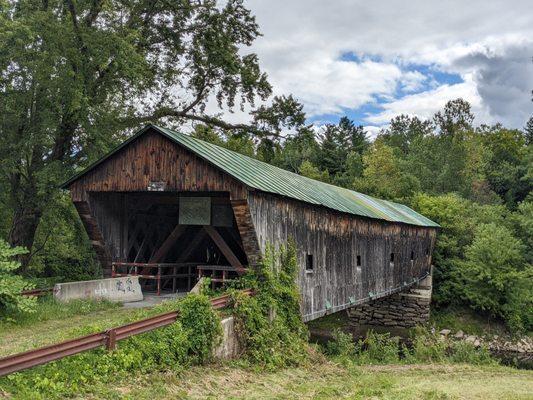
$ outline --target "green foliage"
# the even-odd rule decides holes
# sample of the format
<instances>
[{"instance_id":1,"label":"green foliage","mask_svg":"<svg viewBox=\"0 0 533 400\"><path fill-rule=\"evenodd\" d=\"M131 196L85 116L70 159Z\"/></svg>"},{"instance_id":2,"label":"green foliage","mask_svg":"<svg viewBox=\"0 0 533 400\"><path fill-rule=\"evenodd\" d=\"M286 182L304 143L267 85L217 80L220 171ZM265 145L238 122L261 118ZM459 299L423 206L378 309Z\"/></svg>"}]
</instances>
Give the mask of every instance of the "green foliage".
<instances>
[{"instance_id":1,"label":"green foliage","mask_svg":"<svg viewBox=\"0 0 533 400\"><path fill-rule=\"evenodd\" d=\"M356 351L355 343L351 334L345 332L338 328L333 331L333 340L328 341L326 345L326 353L329 355L342 358L347 357L352 357L355 355Z\"/></svg>"},{"instance_id":2,"label":"green foliage","mask_svg":"<svg viewBox=\"0 0 533 400\"><path fill-rule=\"evenodd\" d=\"M132 374L145 374L156 371L171 370L178 371L188 365L204 363L210 359L213 347L217 344L221 334L221 329L219 317L211 306L208 298L202 295L191 295L182 300L165 302L149 311L140 312L138 317L142 314L150 315L178 309L181 313L178 321L168 327L162 328L118 342L118 348L111 352L101 349L86 352L18 373L0 379L0 387L19 398L43 399L73 397L83 393L90 393L95 385L101 383L119 382L125 379L131 379ZM78 336L104 330L107 327L93 325L79 330Z\"/></svg>"},{"instance_id":3,"label":"green foliage","mask_svg":"<svg viewBox=\"0 0 533 400\"><path fill-rule=\"evenodd\" d=\"M494 320L488 313L480 312L464 305L459 306L452 306L436 308L432 309L430 315L430 326L434 326L437 332L443 329L449 329L453 332L462 331L466 334L479 336L490 335L496 335L503 336L508 333L507 329L503 322Z\"/></svg>"},{"instance_id":4,"label":"green foliage","mask_svg":"<svg viewBox=\"0 0 533 400\"><path fill-rule=\"evenodd\" d=\"M20 292L32 288L33 285L14 273L20 266L20 263L12 259L18 255L28 253L25 249L18 247L10 247L4 240L0 239L0 316L18 312L30 313L35 312L36 299L34 297L20 296Z\"/></svg>"},{"instance_id":5,"label":"green foliage","mask_svg":"<svg viewBox=\"0 0 533 400\"><path fill-rule=\"evenodd\" d=\"M427 363L435 363L447 361L447 350L449 345L437 335L433 334L421 326L413 330L411 336L412 345L410 348L404 347L403 351L406 363L414 363L418 362Z\"/></svg>"},{"instance_id":6,"label":"green foliage","mask_svg":"<svg viewBox=\"0 0 533 400\"><path fill-rule=\"evenodd\" d=\"M447 339L443 339L440 335L433 333L423 327L418 327L413 330L411 334L412 345L408 348L404 346L404 362L409 363L467 363L475 365L492 365L497 364L497 360L492 357L487 347L483 346L476 347L471 343L463 341L455 341Z\"/></svg>"},{"instance_id":7,"label":"green foliage","mask_svg":"<svg viewBox=\"0 0 533 400\"><path fill-rule=\"evenodd\" d=\"M413 200L413 206L424 215L439 223L443 229L439 233L434 256L435 272L434 300L441 306L466 304L475 309L487 311L494 317L503 318L512 331L531 330L531 305L533 293L531 265L527 258L530 253L529 247L522 242L522 237L528 244L530 220L529 203L525 202L520 205L518 211L512 212L502 206L488 205L480 205L455 195L434 196L418 195Z\"/></svg>"},{"instance_id":8,"label":"green foliage","mask_svg":"<svg viewBox=\"0 0 533 400\"><path fill-rule=\"evenodd\" d=\"M363 156L363 162L364 168L362 177L355 180L353 184L356 189L361 191L378 197L390 199L400 199L410 197L420 189L420 184L414 176L402 172L400 164L400 161L394 153L393 148L386 145L380 140L376 140L367 152Z\"/></svg>"},{"instance_id":9,"label":"green foliage","mask_svg":"<svg viewBox=\"0 0 533 400\"><path fill-rule=\"evenodd\" d=\"M193 362L202 364L210 360L212 355L213 348L219 343L222 335L222 330L219 316L213 309L208 297L204 295L190 294L181 301L178 308L180 315L179 319L188 338L188 344L189 354Z\"/></svg>"},{"instance_id":10,"label":"green foliage","mask_svg":"<svg viewBox=\"0 0 533 400\"><path fill-rule=\"evenodd\" d=\"M44 214L36 234L34 252L30 265L26 272L28 276L52 278L54 282L64 282L97 279L102 277L101 267L97 261L86 232L68 194L63 194L57 198L53 207L49 207Z\"/></svg>"},{"instance_id":11,"label":"green foliage","mask_svg":"<svg viewBox=\"0 0 533 400\"><path fill-rule=\"evenodd\" d=\"M235 293L234 298L234 312L239 339L245 348L245 356L251 364L257 367L268 369L300 364L307 359L307 329L301 320L298 290L296 284L297 263L294 244L290 243L287 247L282 247L279 252L269 251L258 271L249 273L242 284L257 289L257 294L252 297L245 296Z\"/></svg>"},{"instance_id":12,"label":"green foliage","mask_svg":"<svg viewBox=\"0 0 533 400\"><path fill-rule=\"evenodd\" d=\"M473 242L466 247L464 264L461 270L464 283L464 296L473 307L486 311L504 318L508 323L513 331L529 330L533 328L533 266L524 262L524 246L521 241L513 236L509 229L492 223L481 225L477 228Z\"/></svg>"},{"instance_id":13,"label":"green foliage","mask_svg":"<svg viewBox=\"0 0 533 400\"><path fill-rule=\"evenodd\" d=\"M333 331L333 340L327 343L325 350L327 354L344 363L350 362L360 365L384 364L455 363L470 363L476 365L492 365L497 363L485 346L475 347L473 344L461 341L452 341L444 339L422 327L412 330L409 345L400 342L400 337L391 338L389 334L379 334L372 331L367 332L366 337L354 342L351 335L338 330Z\"/></svg>"},{"instance_id":14,"label":"green foliage","mask_svg":"<svg viewBox=\"0 0 533 400\"><path fill-rule=\"evenodd\" d=\"M365 338L357 342L355 360L359 364L390 364L399 362L400 349L398 337L391 338L389 334L378 334L372 331L368 331Z\"/></svg>"},{"instance_id":15,"label":"green foliage","mask_svg":"<svg viewBox=\"0 0 533 400\"><path fill-rule=\"evenodd\" d=\"M328 171L321 171L309 161L307 159L301 163L299 171L298 171L300 175L313 179L318 180L324 182L328 182L330 179Z\"/></svg>"},{"instance_id":16,"label":"green foliage","mask_svg":"<svg viewBox=\"0 0 533 400\"><path fill-rule=\"evenodd\" d=\"M491 355L489 351L485 346L475 347L472 343L461 341L452 342L449 352L448 360L455 363L466 363L474 365L486 365L497 364L497 362Z\"/></svg>"}]
</instances>

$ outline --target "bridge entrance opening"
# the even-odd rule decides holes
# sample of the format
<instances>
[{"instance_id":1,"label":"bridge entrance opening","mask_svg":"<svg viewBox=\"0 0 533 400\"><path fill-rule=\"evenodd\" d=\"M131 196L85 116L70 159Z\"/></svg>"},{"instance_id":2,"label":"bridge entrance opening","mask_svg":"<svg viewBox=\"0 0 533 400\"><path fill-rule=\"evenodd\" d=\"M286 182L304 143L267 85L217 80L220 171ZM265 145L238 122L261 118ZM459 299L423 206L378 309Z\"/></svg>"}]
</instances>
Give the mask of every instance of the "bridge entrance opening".
<instances>
[{"instance_id":1,"label":"bridge entrance opening","mask_svg":"<svg viewBox=\"0 0 533 400\"><path fill-rule=\"evenodd\" d=\"M171 192L136 192L124 193L106 192L90 194L91 207L95 212L97 221L106 243L110 244L111 268L111 276L140 275L142 287L144 291L167 292L190 291L200 276L210 276L214 285L234 278L244 271L247 261L229 197L226 193Z\"/></svg>"}]
</instances>

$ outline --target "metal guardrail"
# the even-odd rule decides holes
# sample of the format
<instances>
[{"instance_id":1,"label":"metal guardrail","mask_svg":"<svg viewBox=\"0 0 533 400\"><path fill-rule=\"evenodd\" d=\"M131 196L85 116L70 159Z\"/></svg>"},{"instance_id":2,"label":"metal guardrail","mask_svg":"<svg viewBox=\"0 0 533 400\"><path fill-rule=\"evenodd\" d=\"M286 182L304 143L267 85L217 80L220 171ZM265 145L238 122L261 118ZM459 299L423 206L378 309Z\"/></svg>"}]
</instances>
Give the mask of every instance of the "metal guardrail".
<instances>
[{"instance_id":1,"label":"metal guardrail","mask_svg":"<svg viewBox=\"0 0 533 400\"><path fill-rule=\"evenodd\" d=\"M176 321L179 316L179 311L173 311L106 330L102 332L96 333L29 351L24 352L5 357L0 359L0 376L16 372L53 361L59 359L103 346L108 350L112 350L116 348L116 342L132 336L147 332L170 325ZM224 295L210 300L213 308L217 310L226 307L229 303L230 295ZM253 289L245 289L240 292L246 295L254 295Z\"/></svg>"},{"instance_id":2,"label":"metal guardrail","mask_svg":"<svg viewBox=\"0 0 533 400\"><path fill-rule=\"evenodd\" d=\"M19 293L19 295L28 296L42 296L53 292L53 287L49 287L51 288L36 289L32 289L23 291Z\"/></svg>"}]
</instances>

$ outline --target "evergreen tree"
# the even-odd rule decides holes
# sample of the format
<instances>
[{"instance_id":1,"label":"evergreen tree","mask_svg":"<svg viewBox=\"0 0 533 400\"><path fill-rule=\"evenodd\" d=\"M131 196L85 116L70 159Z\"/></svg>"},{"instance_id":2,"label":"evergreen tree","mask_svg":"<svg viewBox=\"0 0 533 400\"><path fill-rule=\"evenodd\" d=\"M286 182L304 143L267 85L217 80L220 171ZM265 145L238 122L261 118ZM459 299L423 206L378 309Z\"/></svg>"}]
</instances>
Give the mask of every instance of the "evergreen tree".
<instances>
[{"instance_id":1,"label":"evergreen tree","mask_svg":"<svg viewBox=\"0 0 533 400\"><path fill-rule=\"evenodd\" d=\"M529 118L524 129L525 137L526 144L529 145L533 144L533 116Z\"/></svg>"}]
</instances>

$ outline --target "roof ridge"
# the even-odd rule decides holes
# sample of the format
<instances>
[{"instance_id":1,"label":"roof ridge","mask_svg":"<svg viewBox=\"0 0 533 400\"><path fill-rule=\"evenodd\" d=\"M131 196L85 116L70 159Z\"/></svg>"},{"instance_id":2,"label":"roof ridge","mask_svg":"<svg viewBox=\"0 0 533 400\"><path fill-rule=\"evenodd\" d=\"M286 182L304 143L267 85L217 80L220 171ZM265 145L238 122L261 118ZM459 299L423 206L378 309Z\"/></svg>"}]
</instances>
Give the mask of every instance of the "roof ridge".
<instances>
[{"instance_id":1,"label":"roof ridge","mask_svg":"<svg viewBox=\"0 0 533 400\"><path fill-rule=\"evenodd\" d=\"M291 198L312 204L326 207L333 210L369 218L421 226L436 227L440 226L405 205L387 200L381 199L359 192L310 178L215 144L203 140L187 134L153 124L148 124L104 156L64 183L61 187L65 188L80 177L94 168L140 136L151 129L161 134L170 140L186 148L198 156L231 176L250 188Z\"/></svg>"}]
</instances>

